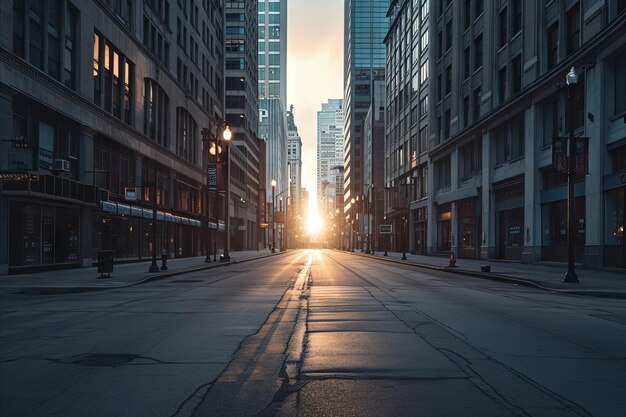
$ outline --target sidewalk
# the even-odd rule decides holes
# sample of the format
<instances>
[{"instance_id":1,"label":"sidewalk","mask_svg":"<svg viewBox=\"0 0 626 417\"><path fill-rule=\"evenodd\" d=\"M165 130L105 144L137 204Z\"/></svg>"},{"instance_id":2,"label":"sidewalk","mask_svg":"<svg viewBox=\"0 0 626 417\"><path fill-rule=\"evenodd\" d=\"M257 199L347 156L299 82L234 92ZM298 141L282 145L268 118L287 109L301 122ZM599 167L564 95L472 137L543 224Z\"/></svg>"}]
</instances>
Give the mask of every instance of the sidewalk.
<instances>
[{"instance_id":1,"label":"sidewalk","mask_svg":"<svg viewBox=\"0 0 626 417\"><path fill-rule=\"evenodd\" d=\"M257 251L251 251L231 252L231 263L220 263L218 254L218 262L205 263L205 256L197 257L171 259L167 261L167 271L161 271L157 273L149 273L150 261L114 265L114 270L110 278L100 278L96 267L71 269L54 270L38 273L0 276L0 293L56 294L78 292L93 291L123 287L153 280L165 278L190 272L225 266L244 261L271 256L271 252L267 249ZM161 268L160 258L157 263Z\"/></svg>"},{"instance_id":2,"label":"sidewalk","mask_svg":"<svg viewBox=\"0 0 626 417\"><path fill-rule=\"evenodd\" d=\"M449 263L449 258L443 257L406 254L407 261L401 261L402 253L388 252L388 256L384 257L382 252L377 252L373 255L369 255L359 252L353 253L364 256L373 256L395 262L409 263L426 268L446 271L459 274L482 278L512 282L521 285L533 287L556 292L580 295L591 295L615 298L626 298L626 271L615 271L583 269L583 266L576 265L576 272L580 282L576 284L564 284L562 280L567 270L567 265L563 263L536 263L530 264L513 261L463 259L456 258L456 267L450 268ZM490 266L490 272L481 272L481 266Z\"/></svg>"}]
</instances>

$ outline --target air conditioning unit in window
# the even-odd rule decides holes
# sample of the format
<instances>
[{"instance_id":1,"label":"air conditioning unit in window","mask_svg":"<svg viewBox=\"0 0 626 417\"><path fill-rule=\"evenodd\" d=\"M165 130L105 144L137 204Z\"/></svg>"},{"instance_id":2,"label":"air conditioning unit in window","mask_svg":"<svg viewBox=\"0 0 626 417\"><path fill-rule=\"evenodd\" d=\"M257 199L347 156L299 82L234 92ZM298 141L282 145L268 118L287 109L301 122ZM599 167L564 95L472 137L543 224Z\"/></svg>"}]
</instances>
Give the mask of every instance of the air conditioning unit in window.
<instances>
[{"instance_id":1,"label":"air conditioning unit in window","mask_svg":"<svg viewBox=\"0 0 626 417\"><path fill-rule=\"evenodd\" d=\"M54 171L59 172L69 172L71 168L71 162L67 160L61 159L55 159L54 162Z\"/></svg>"}]
</instances>

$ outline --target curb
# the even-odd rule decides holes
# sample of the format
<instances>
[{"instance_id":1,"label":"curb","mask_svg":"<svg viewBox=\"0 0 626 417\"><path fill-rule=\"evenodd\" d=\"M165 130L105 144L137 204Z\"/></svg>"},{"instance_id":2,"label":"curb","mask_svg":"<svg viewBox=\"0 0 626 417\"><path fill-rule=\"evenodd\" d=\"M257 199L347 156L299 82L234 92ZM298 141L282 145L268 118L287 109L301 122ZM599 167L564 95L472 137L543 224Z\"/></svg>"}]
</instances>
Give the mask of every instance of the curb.
<instances>
[{"instance_id":1,"label":"curb","mask_svg":"<svg viewBox=\"0 0 626 417\"><path fill-rule=\"evenodd\" d=\"M447 272L460 275L471 276L477 278L495 281L513 283L521 286L540 289L546 291L569 295L592 296L605 298L626 299L626 291L621 292L607 289L586 289L582 290L576 289L562 289L546 286L535 281L493 273L485 273L461 269L454 267L444 267L402 260L352 252L355 255L383 260L383 261L390 262L443 272Z\"/></svg>"},{"instance_id":2,"label":"curb","mask_svg":"<svg viewBox=\"0 0 626 417\"><path fill-rule=\"evenodd\" d=\"M0 289L0 294L18 294L41 295L48 295L69 294L87 292L92 292L115 289L125 288L140 284L159 280L179 275L228 266L240 263L267 258L278 255L287 253L286 251L273 254L265 255L253 257L237 261L235 260L225 263L213 262L209 265L192 267L176 271L159 273L154 275L146 275L136 281L120 285L101 287L88 286L80 287L17 287Z\"/></svg>"}]
</instances>

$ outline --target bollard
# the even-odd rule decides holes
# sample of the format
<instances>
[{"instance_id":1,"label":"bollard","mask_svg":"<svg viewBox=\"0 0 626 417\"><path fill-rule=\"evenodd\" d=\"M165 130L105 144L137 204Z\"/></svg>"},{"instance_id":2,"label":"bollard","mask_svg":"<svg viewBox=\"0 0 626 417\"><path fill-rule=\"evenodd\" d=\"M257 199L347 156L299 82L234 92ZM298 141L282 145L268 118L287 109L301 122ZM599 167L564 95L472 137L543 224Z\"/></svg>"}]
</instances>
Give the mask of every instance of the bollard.
<instances>
[{"instance_id":1,"label":"bollard","mask_svg":"<svg viewBox=\"0 0 626 417\"><path fill-rule=\"evenodd\" d=\"M160 269L162 270L160 271L164 271L168 270L167 263L168 255L164 253L163 253L161 257L162 265Z\"/></svg>"}]
</instances>

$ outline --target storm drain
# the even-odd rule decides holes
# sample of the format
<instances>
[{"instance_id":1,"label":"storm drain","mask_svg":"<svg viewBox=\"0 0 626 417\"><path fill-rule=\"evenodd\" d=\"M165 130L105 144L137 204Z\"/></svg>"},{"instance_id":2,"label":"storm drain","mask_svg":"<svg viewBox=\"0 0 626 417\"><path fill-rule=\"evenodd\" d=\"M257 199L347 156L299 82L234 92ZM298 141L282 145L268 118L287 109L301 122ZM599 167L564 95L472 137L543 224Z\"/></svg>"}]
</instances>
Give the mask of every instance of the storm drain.
<instances>
[{"instance_id":1,"label":"storm drain","mask_svg":"<svg viewBox=\"0 0 626 417\"><path fill-rule=\"evenodd\" d=\"M133 354L112 354L88 353L59 360L58 362L68 364L91 367L115 367L124 365L139 357L141 355Z\"/></svg>"}]
</instances>

